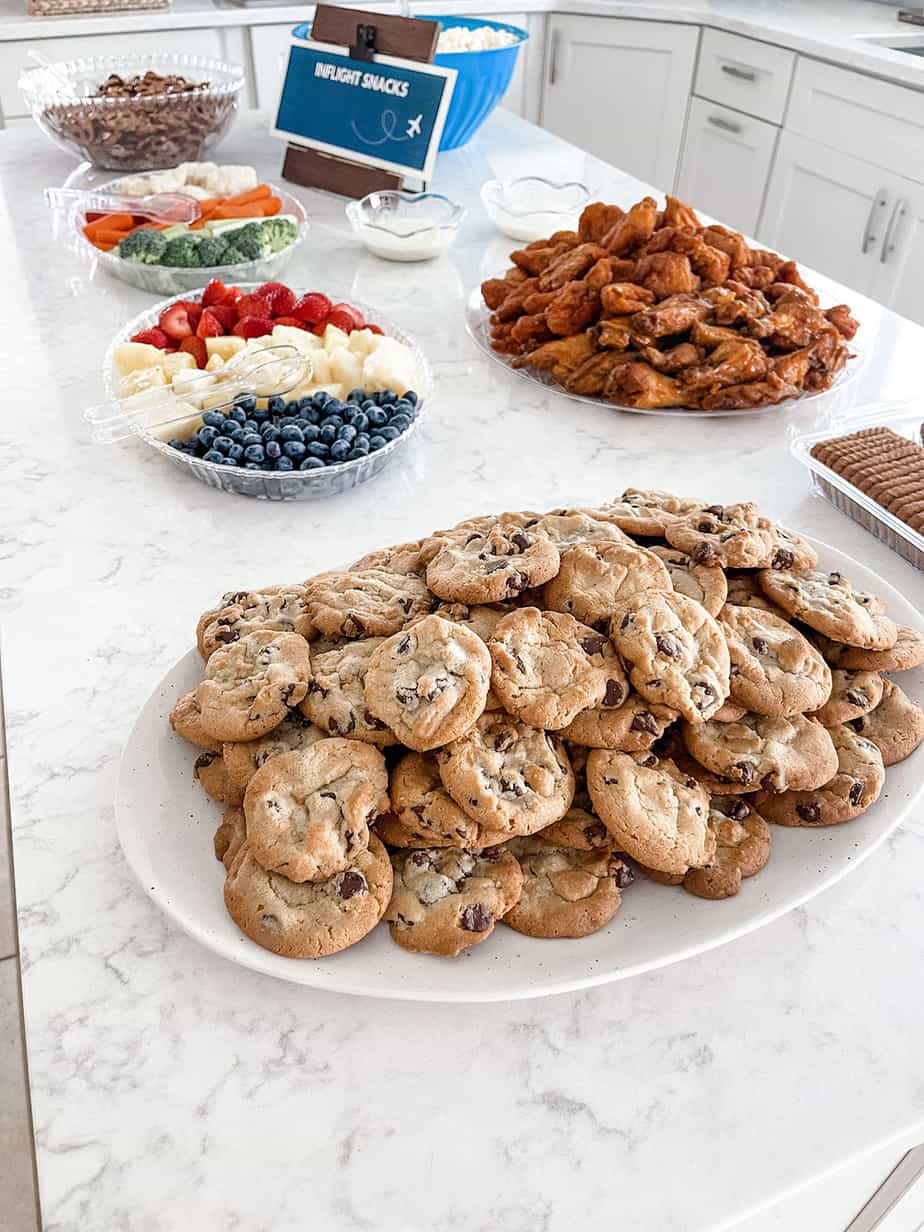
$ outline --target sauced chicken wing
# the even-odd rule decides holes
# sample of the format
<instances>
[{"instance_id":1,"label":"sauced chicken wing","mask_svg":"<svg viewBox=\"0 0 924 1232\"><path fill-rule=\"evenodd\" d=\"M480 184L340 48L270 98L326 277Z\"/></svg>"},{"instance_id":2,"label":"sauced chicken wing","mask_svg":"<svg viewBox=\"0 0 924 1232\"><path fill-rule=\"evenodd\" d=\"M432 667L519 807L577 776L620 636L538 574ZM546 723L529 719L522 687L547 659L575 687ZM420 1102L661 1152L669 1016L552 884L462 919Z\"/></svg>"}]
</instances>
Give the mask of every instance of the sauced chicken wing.
<instances>
[{"instance_id":1,"label":"sauced chicken wing","mask_svg":"<svg viewBox=\"0 0 924 1232\"><path fill-rule=\"evenodd\" d=\"M631 207L628 213L616 221L600 242L605 249L613 256L623 256L635 250L648 240L654 230L658 212L655 200L650 197L646 197Z\"/></svg>"},{"instance_id":2,"label":"sauced chicken wing","mask_svg":"<svg viewBox=\"0 0 924 1232\"><path fill-rule=\"evenodd\" d=\"M591 356L575 369L565 383L566 388L574 393L585 396L601 396L613 371L622 364L630 361L633 355L610 350L605 350Z\"/></svg>"},{"instance_id":3,"label":"sauced chicken wing","mask_svg":"<svg viewBox=\"0 0 924 1232\"><path fill-rule=\"evenodd\" d=\"M596 244L585 243L567 251L545 269L539 277L539 289L545 291L563 287L567 283L581 278L597 260L607 255L605 250Z\"/></svg>"},{"instance_id":4,"label":"sauced chicken wing","mask_svg":"<svg viewBox=\"0 0 924 1232\"><path fill-rule=\"evenodd\" d=\"M584 277L585 282L590 289L599 292L613 281L612 274L612 262L610 258L605 257L597 260Z\"/></svg>"},{"instance_id":5,"label":"sauced chicken wing","mask_svg":"<svg viewBox=\"0 0 924 1232\"><path fill-rule=\"evenodd\" d=\"M642 357L658 371L670 375L675 375L700 363L704 360L705 352L690 342L684 342L663 351L659 350L655 347L643 347L641 351Z\"/></svg>"},{"instance_id":6,"label":"sauced chicken wing","mask_svg":"<svg viewBox=\"0 0 924 1232\"><path fill-rule=\"evenodd\" d=\"M532 277L512 287L508 294L495 310L492 319L501 322L513 319L524 311L525 300L538 288L538 280Z\"/></svg>"},{"instance_id":7,"label":"sauced chicken wing","mask_svg":"<svg viewBox=\"0 0 924 1232\"><path fill-rule=\"evenodd\" d=\"M599 202L595 202L586 206L580 217L578 228L579 234L582 241L601 242L604 237L624 215L624 211L620 207Z\"/></svg>"},{"instance_id":8,"label":"sauced chicken wing","mask_svg":"<svg viewBox=\"0 0 924 1232\"><path fill-rule=\"evenodd\" d=\"M807 347L775 357L770 363L771 370L787 384L801 388L804 383L809 369L813 348Z\"/></svg>"},{"instance_id":9,"label":"sauced chicken wing","mask_svg":"<svg viewBox=\"0 0 924 1232\"><path fill-rule=\"evenodd\" d=\"M790 283L798 287L808 295L814 304L818 304L819 298L816 292L801 278L796 261L785 261L776 272L776 281Z\"/></svg>"},{"instance_id":10,"label":"sauced chicken wing","mask_svg":"<svg viewBox=\"0 0 924 1232\"><path fill-rule=\"evenodd\" d=\"M626 351L633 345L631 328L628 317L602 319L590 331L597 348L621 351Z\"/></svg>"},{"instance_id":11,"label":"sauced chicken wing","mask_svg":"<svg viewBox=\"0 0 924 1232\"><path fill-rule=\"evenodd\" d=\"M515 265L531 276L537 276L561 256L569 250L568 246L559 244L552 245L547 244L540 246L531 246L511 253L511 259Z\"/></svg>"},{"instance_id":12,"label":"sauced chicken wing","mask_svg":"<svg viewBox=\"0 0 924 1232\"><path fill-rule=\"evenodd\" d=\"M859 327L859 323L853 317L848 306L841 303L825 311L824 315L835 327L844 339L850 341L854 337Z\"/></svg>"},{"instance_id":13,"label":"sauced chicken wing","mask_svg":"<svg viewBox=\"0 0 924 1232\"><path fill-rule=\"evenodd\" d=\"M702 320L694 323L690 335L693 343L706 349L712 349L724 342L736 340L740 335L737 331L729 327L717 326Z\"/></svg>"},{"instance_id":14,"label":"sauced chicken wing","mask_svg":"<svg viewBox=\"0 0 924 1232\"><path fill-rule=\"evenodd\" d=\"M634 283L614 282L602 289L601 299L603 310L612 316L631 315L644 309L655 302L655 294L648 289Z\"/></svg>"},{"instance_id":15,"label":"sauced chicken wing","mask_svg":"<svg viewBox=\"0 0 924 1232\"><path fill-rule=\"evenodd\" d=\"M545 321L548 328L552 333L561 336L567 336L583 331L599 317L600 309L600 292L591 288L584 279L567 283L545 311Z\"/></svg>"},{"instance_id":16,"label":"sauced chicken wing","mask_svg":"<svg viewBox=\"0 0 924 1232\"><path fill-rule=\"evenodd\" d=\"M680 227L701 228L700 220L691 206L667 194L665 209L663 215L663 225L669 227Z\"/></svg>"},{"instance_id":17,"label":"sauced chicken wing","mask_svg":"<svg viewBox=\"0 0 924 1232\"><path fill-rule=\"evenodd\" d=\"M521 277L515 281L507 277L486 279L481 285L481 292L487 307L493 311L498 308L510 293L516 283L526 279L527 275L523 271L517 270Z\"/></svg>"},{"instance_id":18,"label":"sauced chicken wing","mask_svg":"<svg viewBox=\"0 0 924 1232\"><path fill-rule=\"evenodd\" d=\"M751 288L764 290L774 282L775 276L774 271L767 266L755 265L736 269L735 274L736 280Z\"/></svg>"},{"instance_id":19,"label":"sauced chicken wing","mask_svg":"<svg viewBox=\"0 0 924 1232\"><path fill-rule=\"evenodd\" d=\"M717 389L759 379L765 376L769 366L767 358L758 341L737 337L732 341L724 341L712 351L704 364L689 368L681 374L681 380L686 389L712 393Z\"/></svg>"},{"instance_id":20,"label":"sauced chicken wing","mask_svg":"<svg viewBox=\"0 0 924 1232\"><path fill-rule=\"evenodd\" d=\"M781 350L797 349L807 345L827 330L833 328L818 308L806 303L780 301L767 320L764 336L771 347ZM835 328L834 333L839 338Z\"/></svg>"},{"instance_id":21,"label":"sauced chicken wing","mask_svg":"<svg viewBox=\"0 0 924 1232\"><path fill-rule=\"evenodd\" d=\"M691 295L677 295L667 298L662 302L633 316L630 323L633 335L641 345L648 345L658 338L682 334L690 330L696 322L705 318L713 308L707 300Z\"/></svg>"},{"instance_id":22,"label":"sauced chicken wing","mask_svg":"<svg viewBox=\"0 0 924 1232\"><path fill-rule=\"evenodd\" d=\"M750 250L744 238L738 233L719 225L712 225L704 229L703 236L705 242L727 253L730 257L732 270L750 264Z\"/></svg>"},{"instance_id":23,"label":"sauced chicken wing","mask_svg":"<svg viewBox=\"0 0 924 1232\"><path fill-rule=\"evenodd\" d=\"M719 285L728 278L730 270L730 258L728 254L706 243L699 232L689 227L664 227L655 231L644 247L644 255L652 255L656 253L670 251L687 256L693 272L709 285Z\"/></svg>"},{"instance_id":24,"label":"sauced chicken wing","mask_svg":"<svg viewBox=\"0 0 924 1232\"><path fill-rule=\"evenodd\" d=\"M708 410L736 410L753 409L776 404L790 398L798 396L799 390L783 381L777 374L769 372L765 380L730 386L708 395L702 399L702 408Z\"/></svg>"},{"instance_id":25,"label":"sauced chicken wing","mask_svg":"<svg viewBox=\"0 0 924 1232\"><path fill-rule=\"evenodd\" d=\"M638 262L636 275L639 282L652 292L658 300L674 295L693 292L699 289L700 279L693 273L689 258L682 254L671 252L661 252L642 257Z\"/></svg>"},{"instance_id":26,"label":"sauced chicken wing","mask_svg":"<svg viewBox=\"0 0 924 1232\"><path fill-rule=\"evenodd\" d=\"M552 334L546 322L545 312L537 314L520 316L513 324L510 331L510 338L524 347L534 347L539 343L549 340Z\"/></svg>"},{"instance_id":27,"label":"sauced chicken wing","mask_svg":"<svg viewBox=\"0 0 924 1232\"><path fill-rule=\"evenodd\" d=\"M570 337L562 338L546 343L528 354L519 357L513 361L513 368L529 367L548 372L557 380L562 383L583 363L595 353L595 347L587 333L580 333Z\"/></svg>"},{"instance_id":28,"label":"sauced chicken wing","mask_svg":"<svg viewBox=\"0 0 924 1232\"><path fill-rule=\"evenodd\" d=\"M633 361L614 367L606 384L605 394L610 400L641 408L649 409L682 406L689 402L689 395L674 378L657 372L650 364L642 361Z\"/></svg>"}]
</instances>

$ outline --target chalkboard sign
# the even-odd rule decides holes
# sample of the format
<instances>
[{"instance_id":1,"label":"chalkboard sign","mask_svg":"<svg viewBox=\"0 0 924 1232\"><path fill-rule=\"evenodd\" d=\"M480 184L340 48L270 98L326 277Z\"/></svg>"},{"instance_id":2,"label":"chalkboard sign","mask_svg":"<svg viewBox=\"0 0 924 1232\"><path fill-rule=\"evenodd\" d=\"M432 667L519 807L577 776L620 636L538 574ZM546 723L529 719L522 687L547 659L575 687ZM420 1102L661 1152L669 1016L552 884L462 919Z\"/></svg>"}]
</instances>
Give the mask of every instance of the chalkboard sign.
<instances>
[{"instance_id":1,"label":"chalkboard sign","mask_svg":"<svg viewBox=\"0 0 924 1232\"><path fill-rule=\"evenodd\" d=\"M372 167L426 181L431 178L456 74L455 70L376 53L373 60L353 58L348 50L293 35L286 74L282 85L273 133L292 144Z\"/></svg>"}]
</instances>

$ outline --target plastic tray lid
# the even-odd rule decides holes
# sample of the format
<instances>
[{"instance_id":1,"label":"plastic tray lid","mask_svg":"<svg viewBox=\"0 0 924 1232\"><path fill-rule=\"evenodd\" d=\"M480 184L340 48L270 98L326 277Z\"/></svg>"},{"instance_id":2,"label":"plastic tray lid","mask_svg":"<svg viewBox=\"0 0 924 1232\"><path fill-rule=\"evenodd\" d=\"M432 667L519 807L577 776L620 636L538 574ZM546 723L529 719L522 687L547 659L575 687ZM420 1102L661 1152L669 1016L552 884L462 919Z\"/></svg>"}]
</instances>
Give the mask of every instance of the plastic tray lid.
<instances>
[{"instance_id":1,"label":"plastic tray lid","mask_svg":"<svg viewBox=\"0 0 924 1232\"><path fill-rule=\"evenodd\" d=\"M283 396L311 379L312 364L309 356L288 343L251 350L241 351L214 373L194 368L178 371L170 385L154 385L127 396L86 408L84 418L91 426L91 437L96 443L111 444L134 434L155 432L161 428L198 419L203 412L231 406L236 396L243 394L265 399L274 396Z\"/></svg>"}]
</instances>

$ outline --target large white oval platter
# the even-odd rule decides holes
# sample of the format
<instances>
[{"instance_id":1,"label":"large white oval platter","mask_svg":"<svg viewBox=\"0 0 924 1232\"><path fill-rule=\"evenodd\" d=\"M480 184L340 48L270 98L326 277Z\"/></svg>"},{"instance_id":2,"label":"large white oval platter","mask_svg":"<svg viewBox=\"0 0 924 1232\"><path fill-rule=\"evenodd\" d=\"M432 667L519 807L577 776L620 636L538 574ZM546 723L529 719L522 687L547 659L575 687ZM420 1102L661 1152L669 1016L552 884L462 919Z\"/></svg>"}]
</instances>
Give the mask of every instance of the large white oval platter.
<instances>
[{"instance_id":1,"label":"large white oval platter","mask_svg":"<svg viewBox=\"0 0 924 1232\"><path fill-rule=\"evenodd\" d=\"M499 925L490 939L453 960L408 953L393 943L384 924L349 950L323 960L289 960L261 948L241 934L223 908L223 868L213 855L212 837L221 817L222 807L206 797L191 773L196 750L170 731L167 717L178 697L203 679L203 661L193 649L170 670L144 706L129 737L120 768L116 804L117 827L122 848L142 887L165 913L195 939L224 958L276 978L341 993L408 1000L459 1002L510 1000L560 993L621 979L696 955L757 929L812 898L857 867L899 826L924 792L923 751L888 770L883 796L864 816L845 824L819 830L772 827L772 852L768 866L732 899L712 903L640 878L623 893L623 905L609 928L581 940L536 940ZM858 586L884 596L897 622L922 628L917 611L896 590L864 566L835 549L816 542L823 568L840 569ZM924 668L896 675L901 687L920 704L924 701Z\"/></svg>"}]
</instances>

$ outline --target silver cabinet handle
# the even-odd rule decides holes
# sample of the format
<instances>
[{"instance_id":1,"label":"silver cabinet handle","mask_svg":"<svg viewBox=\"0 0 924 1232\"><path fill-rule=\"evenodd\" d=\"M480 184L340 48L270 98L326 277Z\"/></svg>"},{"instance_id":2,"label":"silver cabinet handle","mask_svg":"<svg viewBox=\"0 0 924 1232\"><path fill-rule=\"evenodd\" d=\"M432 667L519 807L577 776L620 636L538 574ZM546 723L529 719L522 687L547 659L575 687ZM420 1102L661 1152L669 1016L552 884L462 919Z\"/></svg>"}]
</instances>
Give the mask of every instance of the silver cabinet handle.
<instances>
[{"instance_id":1,"label":"silver cabinet handle","mask_svg":"<svg viewBox=\"0 0 924 1232\"><path fill-rule=\"evenodd\" d=\"M741 125L725 119L719 116L711 116L707 116L707 122L711 125L721 130L736 134L740 134L742 130Z\"/></svg>"},{"instance_id":2,"label":"silver cabinet handle","mask_svg":"<svg viewBox=\"0 0 924 1232\"><path fill-rule=\"evenodd\" d=\"M879 262L886 264L888 259L895 250L896 245L894 237L898 224L907 211L907 202L900 197L896 202L887 227Z\"/></svg>"},{"instance_id":3,"label":"silver cabinet handle","mask_svg":"<svg viewBox=\"0 0 924 1232\"><path fill-rule=\"evenodd\" d=\"M752 70L739 67L735 65L727 64L721 64L721 70L728 75L746 81L753 82L757 80L757 73Z\"/></svg>"},{"instance_id":4,"label":"silver cabinet handle","mask_svg":"<svg viewBox=\"0 0 924 1232\"><path fill-rule=\"evenodd\" d=\"M549 85L555 85L558 78L558 71L559 51L561 39L561 32L558 30L553 30L550 50L549 73Z\"/></svg>"},{"instance_id":5,"label":"silver cabinet handle","mask_svg":"<svg viewBox=\"0 0 924 1232\"><path fill-rule=\"evenodd\" d=\"M878 237L874 229L877 225L879 211L887 207L888 197L884 190L879 190L872 201L861 241L861 252L866 255L876 242Z\"/></svg>"}]
</instances>

